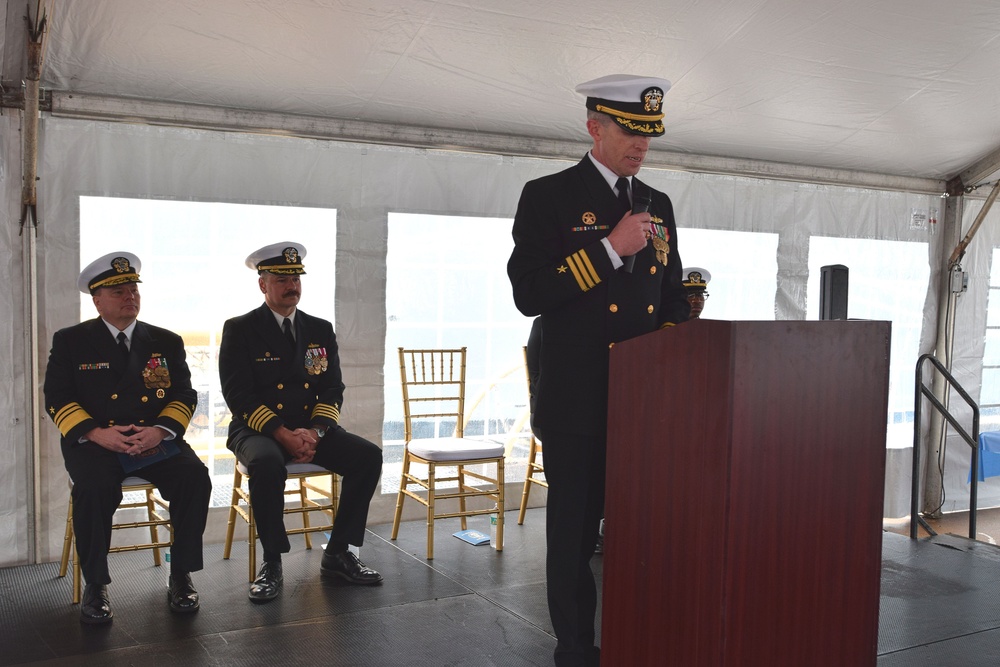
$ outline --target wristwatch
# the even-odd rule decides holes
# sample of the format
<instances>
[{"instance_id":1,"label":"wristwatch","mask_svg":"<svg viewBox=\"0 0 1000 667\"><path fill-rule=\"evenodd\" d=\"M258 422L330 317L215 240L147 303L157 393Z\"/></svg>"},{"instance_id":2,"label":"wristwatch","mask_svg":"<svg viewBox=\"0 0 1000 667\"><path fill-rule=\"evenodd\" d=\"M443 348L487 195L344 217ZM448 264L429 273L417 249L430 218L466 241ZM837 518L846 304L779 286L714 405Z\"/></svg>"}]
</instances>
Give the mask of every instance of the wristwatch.
<instances>
[{"instance_id":1,"label":"wristwatch","mask_svg":"<svg viewBox=\"0 0 1000 667\"><path fill-rule=\"evenodd\" d=\"M314 432L316 432L316 433L321 440L326 434L327 432L327 429L323 427L313 427Z\"/></svg>"}]
</instances>

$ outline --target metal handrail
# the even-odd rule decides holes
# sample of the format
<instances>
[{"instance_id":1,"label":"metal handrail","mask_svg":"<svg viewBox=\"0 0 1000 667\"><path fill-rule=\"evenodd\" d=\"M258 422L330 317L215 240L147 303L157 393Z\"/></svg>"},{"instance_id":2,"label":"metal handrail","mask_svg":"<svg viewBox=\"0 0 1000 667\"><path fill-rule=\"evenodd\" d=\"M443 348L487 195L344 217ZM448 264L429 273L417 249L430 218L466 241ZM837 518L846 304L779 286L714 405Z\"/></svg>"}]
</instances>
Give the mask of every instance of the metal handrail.
<instances>
[{"instance_id":1,"label":"metal handrail","mask_svg":"<svg viewBox=\"0 0 1000 667\"><path fill-rule=\"evenodd\" d=\"M920 470L920 430L921 418L920 409L922 396L927 397L931 403L972 449L972 469L970 494L969 539L976 539L976 519L978 487L979 453L978 445L980 412L978 405L960 385L946 368L931 353L919 356L916 366L915 379L914 438L910 517L910 539L916 539L918 521L931 535L936 534L918 513ZM971 437L955 418L930 390L925 387L922 380L922 369L924 362L929 360L971 408L973 413L973 434Z\"/></svg>"}]
</instances>

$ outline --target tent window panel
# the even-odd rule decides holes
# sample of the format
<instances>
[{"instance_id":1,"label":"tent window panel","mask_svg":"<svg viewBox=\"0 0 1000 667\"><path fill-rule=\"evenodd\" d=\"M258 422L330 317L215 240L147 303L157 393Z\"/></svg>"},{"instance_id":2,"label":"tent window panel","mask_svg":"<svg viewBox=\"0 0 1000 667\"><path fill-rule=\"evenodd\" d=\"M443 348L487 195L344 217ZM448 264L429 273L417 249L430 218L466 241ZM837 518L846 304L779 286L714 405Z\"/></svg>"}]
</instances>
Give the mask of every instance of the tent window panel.
<instances>
[{"instance_id":1,"label":"tent window panel","mask_svg":"<svg viewBox=\"0 0 1000 667\"><path fill-rule=\"evenodd\" d=\"M1000 288L995 288L991 287L988 292L987 327L1000 329Z\"/></svg>"},{"instance_id":2,"label":"tent window panel","mask_svg":"<svg viewBox=\"0 0 1000 667\"><path fill-rule=\"evenodd\" d=\"M991 288L1000 288L1000 248L994 248L992 252L991 261L991 269L989 286ZM990 293L992 295L992 289Z\"/></svg>"},{"instance_id":3,"label":"tent window panel","mask_svg":"<svg viewBox=\"0 0 1000 667\"><path fill-rule=\"evenodd\" d=\"M990 286L988 292L987 323L987 358L984 363L999 364L1000 360L996 355L989 357L989 350L990 345L989 334L993 331L1000 328L1000 248L993 248L991 259ZM998 351L994 346L994 353Z\"/></svg>"},{"instance_id":4,"label":"tent window panel","mask_svg":"<svg viewBox=\"0 0 1000 667\"><path fill-rule=\"evenodd\" d=\"M397 348L467 347L466 406L466 436L507 444L507 481L523 479L528 440L524 435L527 422L527 396L522 351L532 322L515 309L505 267L513 247L510 219L398 213L389 213L386 270L386 335L383 442L385 464L382 479L383 493L397 493L403 445L403 416Z\"/></svg>"},{"instance_id":5,"label":"tent window panel","mask_svg":"<svg viewBox=\"0 0 1000 667\"><path fill-rule=\"evenodd\" d=\"M991 405L1000 406L1000 368L993 368L985 367L983 371L982 387L981 392L980 401L983 406Z\"/></svg>"},{"instance_id":6,"label":"tent window panel","mask_svg":"<svg viewBox=\"0 0 1000 667\"><path fill-rule=\"evenodd\" d=\"M1000 430L1000 404L988 405L984 403L980 407L980 433Z\"/></svg>"},{"instance_id":7,"label":"tent window panel","mask_svg":"<svg viewBox=\"0 0 1000 667\"><path fill-rule=\"evenodd\" d=\"M1000 366L1000 328L987 328L985 336L985 344L983 360L984 366Z\"/></svg>"},{"instance_id":8,"label":"tent window panel","mask_svg":"<svg viewBox=\"0 0 1000 667\"><path fill-rule=\"evenodd\" d=\"M88 196L80 197L80 266L85 266L94 259L117 249L132 252L141 259L141 321L169 329L183 337L199 405L184 437L208 466L213 478L213 506L225 506L230 499L233 468L232 453L225 447L231 415L221 394L217 360L224 321L262 305L256 272L244 266L245 258L259 247L289 239L303 243L309 252L304 261L307 273L302 279L302 310L334 322L334 293L336 242L336 213L335 209ZM97 316L90 295L81 294L80 315L82 321Z\"/></svg>"},{"instance_id":9,"label":"tent window panel","mask_svg":"<svg viewBox=\"0 0 1000 667\"><path fill-rule=\"evenodd\" d=\"M709 319L736 320L773 320L775 316L775 297L777 286L777 258L778 234L769 233L683 228L678 230L681 254L685 268L695 266L708 270L712 276L707 288L710 297L705 305L702 317Z\"/></svg>"}]
</instances>

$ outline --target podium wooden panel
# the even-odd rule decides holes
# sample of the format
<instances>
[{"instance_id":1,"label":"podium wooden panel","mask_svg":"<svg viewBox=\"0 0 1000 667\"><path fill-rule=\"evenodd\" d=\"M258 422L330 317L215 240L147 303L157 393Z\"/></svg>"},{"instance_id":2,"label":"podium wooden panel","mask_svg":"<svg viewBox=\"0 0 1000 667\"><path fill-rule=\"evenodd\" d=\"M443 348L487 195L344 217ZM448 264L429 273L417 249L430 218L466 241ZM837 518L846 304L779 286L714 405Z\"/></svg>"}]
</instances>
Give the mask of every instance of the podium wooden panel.
<instances>
[{"instance_id":1,"label":"podium wooden panel","mask_svg":"<svg viewBox=\"0 0 1000 667\"><path fill-rule=\"evenodd\" d=\"M735 322L696 320L615 345L611 352L605 549L603 579L602 659L604 665L857 667L876 666L890 331L890 322L852 321Z\"/></svg>"}]
</instances>

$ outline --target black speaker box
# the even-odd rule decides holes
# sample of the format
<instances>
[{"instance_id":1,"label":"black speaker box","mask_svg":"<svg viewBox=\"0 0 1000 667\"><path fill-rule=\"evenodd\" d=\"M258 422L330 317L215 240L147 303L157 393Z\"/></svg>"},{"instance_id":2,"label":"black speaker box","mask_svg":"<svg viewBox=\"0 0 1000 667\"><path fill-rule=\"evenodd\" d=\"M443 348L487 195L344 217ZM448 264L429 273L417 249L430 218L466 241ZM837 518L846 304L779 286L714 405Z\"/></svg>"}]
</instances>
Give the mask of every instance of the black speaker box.
<instances>
[{"instance_id":1,"label":"black speaker box","mask_svg":"<svg viewBox=\"0 0 1000 667\"><path fill-rule=\"evenodd\" d=\"M848 268L843 265L830 265L821 267L820 308L820 320L836 320L847 319L848 305Z\"/></svg>"}]
</instances>

